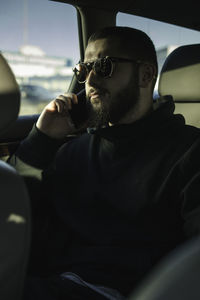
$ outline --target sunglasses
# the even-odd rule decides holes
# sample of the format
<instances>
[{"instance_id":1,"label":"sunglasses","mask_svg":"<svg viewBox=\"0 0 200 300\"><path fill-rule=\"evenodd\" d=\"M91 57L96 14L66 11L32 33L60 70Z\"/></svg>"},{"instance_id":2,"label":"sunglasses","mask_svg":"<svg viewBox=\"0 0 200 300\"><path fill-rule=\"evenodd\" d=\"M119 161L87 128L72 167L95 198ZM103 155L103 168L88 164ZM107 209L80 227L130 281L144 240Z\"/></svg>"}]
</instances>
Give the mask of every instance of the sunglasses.
<instances>
[{"instance_id":1,"label":"sunglasses","mask_svg":"<svg viewBox=\"0 0 200 300\"><path fill-rule=\"evenodd\" d=\"M103 78L109 78L112 76L114 68L114 63L117 62L129 62L140 63L140 61L132 59L113 57L105 56L107 57L100 58L92 62L85 62L87 63L82 62L78 63L73 70L74 73L78 82L81 83L85 83L87 79L87 77L91 70L97 75Z\"/></svg>"}]
</instances>

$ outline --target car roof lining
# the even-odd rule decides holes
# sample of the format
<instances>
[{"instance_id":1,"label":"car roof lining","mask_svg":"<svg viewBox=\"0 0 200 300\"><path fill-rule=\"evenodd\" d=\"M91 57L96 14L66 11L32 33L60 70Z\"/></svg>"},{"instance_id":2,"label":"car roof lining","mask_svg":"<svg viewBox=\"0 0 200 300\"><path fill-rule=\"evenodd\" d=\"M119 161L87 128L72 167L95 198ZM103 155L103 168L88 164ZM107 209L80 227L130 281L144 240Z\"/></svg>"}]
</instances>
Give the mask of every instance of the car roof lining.
<instances>
[{"instance_id":1,"label":"car roof lining","mask_svg":"<svg viewBox=\"0 0 200 300\"><path fill-rule=\"evenodd\" d=\"M176 25L185 27L191 29L200 31L200 25L199 10L194 7L191 10L189 6L187 9L178 9L178 14L174 0L173 4L173 8L157 8L157 1L151 1L151 5L147 4L147 2L143 0L143 1L124 0L119 3L118 1L114 0L103 0L99 1L89 0L49 0L51 1L67 3L72 5L76 7L80 6L81 7L85 6L93 8L98 8L110 11L117 12L127 13L160 21ZM178 4L178 0L176 5L180 5L180 1Z\"/></svg>"}]
</instances>

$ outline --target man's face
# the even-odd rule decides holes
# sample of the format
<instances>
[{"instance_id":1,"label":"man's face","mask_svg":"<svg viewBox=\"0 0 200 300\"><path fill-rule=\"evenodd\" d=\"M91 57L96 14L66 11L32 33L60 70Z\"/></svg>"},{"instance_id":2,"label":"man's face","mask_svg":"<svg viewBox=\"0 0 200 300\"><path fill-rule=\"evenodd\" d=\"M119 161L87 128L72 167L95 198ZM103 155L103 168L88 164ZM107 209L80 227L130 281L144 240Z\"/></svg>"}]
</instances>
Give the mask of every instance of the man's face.
<instances>
[{"instance_id":1,"label":"man's face","mask_svg":"<svg viewBox=\"0 0 200 300\"><path fill-rule=\"evenodd\" d=\"M139 96L138 79L138 73L136 69L137 67L135 63L127 62L115 62L112 76L109 78L103 78L92 71L90 71L85 84L86 90L86 95L91 105L91 112L92 126L96 126L103 125L107 123L117 124L125 116L127 112L135 106L138 101ZM133 59L131 57L121 51L120 51L118 42L107 39L100 39L88 44L85 55L85 62L92 62L98 59L107 56Z\"/></svg>"}]
</instances>

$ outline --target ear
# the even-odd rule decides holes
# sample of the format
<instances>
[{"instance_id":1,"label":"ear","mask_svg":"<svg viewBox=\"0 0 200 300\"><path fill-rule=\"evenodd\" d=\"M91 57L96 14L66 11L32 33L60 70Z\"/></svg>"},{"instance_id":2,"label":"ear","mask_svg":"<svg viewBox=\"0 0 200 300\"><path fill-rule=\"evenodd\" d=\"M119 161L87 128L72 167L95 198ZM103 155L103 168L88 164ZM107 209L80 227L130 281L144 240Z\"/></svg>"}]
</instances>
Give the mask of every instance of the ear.
<instances>
[{"instance_id":1,"label":"ear","mask_svg":"<svg viewBox=\"0 0 200 300\"><path fill-rule=\"evenodd\" d=\"M156 80L156 68L153 64L145 63L141 63L139 67L139 87L144 88L148 87L148 86L152 81Z\"/></svg>"}]
</instances>

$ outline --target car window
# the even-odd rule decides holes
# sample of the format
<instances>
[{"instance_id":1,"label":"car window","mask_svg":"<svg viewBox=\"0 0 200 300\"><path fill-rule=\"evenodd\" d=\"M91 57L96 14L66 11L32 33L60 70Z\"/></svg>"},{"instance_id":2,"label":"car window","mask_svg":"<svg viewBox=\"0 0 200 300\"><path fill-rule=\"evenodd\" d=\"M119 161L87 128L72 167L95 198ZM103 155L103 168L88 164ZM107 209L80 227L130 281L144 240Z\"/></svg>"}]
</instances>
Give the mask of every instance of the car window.
<instances>
[{"instance_id":1,"label":"car window","mask_svg":"<svg viewBox=\"0 0 200 300\"><path fill-rule=\"evenodd\" d=\"M117 26L127 26L136 28L142 30L149 35L154 43L156 49L158 61L159 73L162 66L167 56L177 47L182 45L191 44L195 44L200 43L200 32L193 30L188 29L170 24L145 18L123 13L117 13ZM157 95L157 83L156 85L154 94ZM158 84L158 79L157 82Z\"/></svg>"},{"instance_id":2,"label":"car window","mask_svg":"<svg viewBox=\"0 0 200 300\"><path fill-rule=\"evenodd\" d=\"M21 104L20 115L40 113L44 106L57 95L67 91L72 77L72 67L79 59L78 28L77 23L76 10L72 5L50 1L32 0L19 0L15 1L9 0L0 2L0 29L1 45L0 50L10 65L15 75L21 91Z\"/></svg>"}]
</instances>

